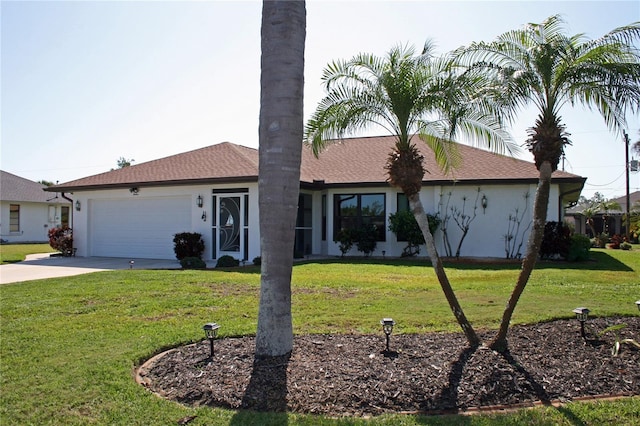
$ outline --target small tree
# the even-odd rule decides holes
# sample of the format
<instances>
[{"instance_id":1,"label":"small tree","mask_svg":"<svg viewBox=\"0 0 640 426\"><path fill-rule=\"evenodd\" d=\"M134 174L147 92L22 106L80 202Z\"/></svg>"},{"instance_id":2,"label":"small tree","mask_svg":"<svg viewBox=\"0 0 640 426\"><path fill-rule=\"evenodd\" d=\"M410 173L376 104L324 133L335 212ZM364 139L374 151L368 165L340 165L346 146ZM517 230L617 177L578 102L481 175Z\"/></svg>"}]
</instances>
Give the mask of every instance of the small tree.
<instances>
[{"instance_id":1,"label":"small tree","mask_svg":"<svg viewBox=\"0 0 640 426\"><path fill-rule=\"evenodd\" d=\"M407 245L403 250L402 257L414 256L420 253L419 246L425 243L424 237L417 223L413 214L407 210L403 210L389 216L389 230L395 234L398 241L407 241ZM437 215L427 214L431 233L434 234L440 224L440 220Z\"/></svg>"},{"instance_id":2,"label":"small tree","mask_svg":"<svg viewBox=\"0 0 640 426\"><path fill-rule=\"evenodd\" d=\"M558 258L567 259L571 243L571 231L569 227L562 222L550 221L545 225L543 238L540 249L540 257L543 259L551 259Z\"/></svg>"},{"instance_id":3,"label":"small tree","mask_svg":"<svg viewBox=\"0 0 640 426\"><path fill-rule=\"evenodd\" d=\"M361 228L357 230L356 235L357 236L356 243L357 249L365 254L365 256L369 256L375 249L377 245L377 236L378 234L376 226L372 224L364 224Z\"/></svg>"},{"instance_id":4,"label":"small tree","mask_svg":"<svg viewBox=\"0 0 640 426\"><path fill-rule=\"evenodd\" d=\"M351 250L355 240L355 236L353 231L351 229L343 228L337 234L334 242L339 244L339 248L343 257L347 253Z\"/></svg>"}]
</instances>

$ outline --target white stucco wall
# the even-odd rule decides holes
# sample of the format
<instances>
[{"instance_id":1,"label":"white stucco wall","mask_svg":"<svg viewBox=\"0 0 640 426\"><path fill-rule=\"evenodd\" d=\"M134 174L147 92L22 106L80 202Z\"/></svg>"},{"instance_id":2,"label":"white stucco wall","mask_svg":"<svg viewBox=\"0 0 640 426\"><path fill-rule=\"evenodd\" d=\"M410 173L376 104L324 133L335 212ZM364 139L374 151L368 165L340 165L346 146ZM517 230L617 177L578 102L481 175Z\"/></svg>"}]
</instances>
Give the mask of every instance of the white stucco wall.
<instances>
[{"instance_id":1,"label":"white stucco wall","mask_svg":"<svg viewBox=\"0 0 640 426\"><path fill-rule=\"evenodd\" d=\"M523 255L530 229L536 185L518 184L520 185L489 185L481 187L475 217L470 223L468 233L461 247L460 255L464 257L506 257L505 242L504 236L508 233L509 215L515 215L517 209L521 223L515 245L522 243L521 251ZM388 230L388 216L395 211L397 190L391 188L379 189L336 189L328 191L328 216L326 249L322 253L331 256L341 256L338 244L333 242L333 196L337 194L360 193L386 193L386 241L377 243L376 251L371 255L382 256L383 249L386 256L396 257L401 255L406 242L397 242L395 234ZM430 214L440 213L440 219L445 217L445 210L451 214L451 208L455 207L461 210L463 206L463 197L467 197L465 214L473 215L473 208L478 192L478 185L443 186L423 187L420 195L425 211ZM550 196L547 221L558 220L558 185L552 185ZM450 218L447 228L453 256L463 231ZM445 257L446 253L442 228L438 228L434 236L439 254ZM479 203L483 193L487 198L487 207L484 211ZM362 256L354 246L347 255ZM451 195L449 209L445 209L449 191ZM421 246L420 256L426 256L426 250ZM319 230L313 235L320 235ZM518 251L509 250L514 254ZM528 193L528 198L523 197Z\"/></svg>"},{"instance_id":2,"label":"white stucco wall","mask_svg":"<svg viewBox=\"0 0 640 426\"><path fill-rule=\"evenodd\" d=\"M48 230L61 225L61 210L62 204L54 204L34 202L16 202L2 201L0 204L0 238L6 241L14 243L29 242L48 242ZM15 204L20 205L20 230L17 232L10 232L10 205Z\"/></svg>"},{"instance_id":3,"label":"white stucco wall","mask_svg":"<svg viewBox=\"0 0 640 426\"><path fill-rule=\"evenodd\" d=\"M95 191L76 191L71 197L76 201L80 201L81 211L74 210L74 246L77 250L77 256L93 256L96 250L92 245L95 230L100 224L93 223L92 206L99 202L133 199L141 200L150 199L157 200L161 203L162 199L175 199L179 197L190 197L189 205L190 217L188 221L189 226L179 226L174 229L164 229L158 231L166 233L166 244L171 247L171 256L164 256L173 260L173 234L181 232L197 232L201 234L205 243L205 251L203 256L204 260L213 260L212 253L212 219L213 211L212 190L237 190L248 189L250 209L249 214L249 250L248 259L250 260L259 255L259 228L257 207L258 203L257 183L251 185L241 184L217 186L203 185L164 187L140 187L136 195L127 188ZM203 208L196 206L197 195L203 196ZM119 220L126 221L126 212L124 212ZM202 219L202 214L206 212L206 220ZM137 257L146 257L143 252ZM215 194L219 196L228 194Z\"/></svg>"},{"instance_id":4,"label":"white stucco wall","mask_svg":"<svg viewBox=\"0 0 640 426\"><path fill-rule=\"evenodd\" d=\"M260 244L257 184L207 185L140 188L136 196L128 188L96 191L78 191L70 197L81 202L81 211L73 210L74 230L74 242L78 256L92 256L92 226L100 226L91 222L91 205L99 201L135 199L148 199L161 200L165 198L188 197L190 215L186 229L170 229L160 230L167 234L164 238L173 255L172 235L178 232L197 232L202 234L205 244L204 259L213 263L212 215L215 215L211 192L224 191L216 194L217 197L229 195L228 190L235 195L244 195L243 189L248 189L249 205L249 236L247 260L251 261L260 254ZM461 257L506 257L504 237L508 230L509 215L514 215L517 208L521 219L520 232L515 237L517 246L521 242L523 252L530 229L526 227L531 222L536 185L517 184L513 185L489 185L481 187L475 218L471 223L469 232L461 248ZM312 216L313 230L312 255L341 256L338 244L333 242L333 199L335 194L347 194L384 193L386 205L386 241L378 243L373 256L382 256L382 250L389 257L399 257L407 243L396 241L395 235L388 230L388 215L396 211L397 190L389 187L379 188L335 188L322 191L302 191L312 194L313 206ZM421 190L421 199L426 211L433 214L440 211L440 217L444 218L446 198L451 191L450 207L462 208L462 197L468 197L465 213L472 214L477 194L478 185L427 186ZM552 185L547 220L558 220L558 185ZM448 228L449 240L454 254L462 232L450 218ZM321 237L322 223L322 194L326 194L327 206L327 238L323 241ZM445 257L442 229L439 229L434 235L439 253ZM486 195L488 202L485 212L480 205L482 194ZM199 194L203 199L203 208L197 207L196 201ZM348 255L358 256L363 255L354 247ZM426 256L426 250L422 246L420 256ZM119 220L126 221L126 211ZM202 212L206 213L206 220L202 220ZM528 192L529 198L523 197Z\"/></svg>"}]
</instances>

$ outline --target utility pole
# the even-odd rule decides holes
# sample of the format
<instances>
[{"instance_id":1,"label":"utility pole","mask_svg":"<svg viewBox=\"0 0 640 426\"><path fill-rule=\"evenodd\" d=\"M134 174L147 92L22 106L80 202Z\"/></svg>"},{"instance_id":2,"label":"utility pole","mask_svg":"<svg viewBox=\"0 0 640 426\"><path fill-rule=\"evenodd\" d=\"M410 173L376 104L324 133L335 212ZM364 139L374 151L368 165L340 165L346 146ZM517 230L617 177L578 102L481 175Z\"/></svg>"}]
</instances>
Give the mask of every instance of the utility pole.
<instances>
[{"instance_id":1,"label":"utility pole","mask_svg":"<svg viewBox=\"0 0 640 426\"><path fill-rule=\"evenodd\" d=\"M625 229L626 241L629 242L630 240L630 179L630 175L629 146L630 143L628 134L623 131L623 135L625 142L625 155L626 177L626 224Z\"/></svg>"}]
</instances>

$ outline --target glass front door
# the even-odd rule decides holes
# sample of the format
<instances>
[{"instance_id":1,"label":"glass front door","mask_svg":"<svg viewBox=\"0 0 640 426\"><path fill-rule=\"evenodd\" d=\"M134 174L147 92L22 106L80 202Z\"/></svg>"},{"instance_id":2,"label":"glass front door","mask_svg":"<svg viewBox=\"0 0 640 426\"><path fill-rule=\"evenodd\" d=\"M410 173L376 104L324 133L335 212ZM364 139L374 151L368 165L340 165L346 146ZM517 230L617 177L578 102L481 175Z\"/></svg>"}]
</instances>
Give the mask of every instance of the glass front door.
<instances>
[{"instance_id":1,"label":"glass front door","mask_svg":"<svg viewBox=\"0 0 640 426\"><path fill-rule=\"evenodd\" d=\"M241 247L242 211L242 207L241 203L242 197L238 196L226 196L219 197L218 214L218 232L219 250L220 256L229 255L240 260Z\"/></svg>"}]
</instances>

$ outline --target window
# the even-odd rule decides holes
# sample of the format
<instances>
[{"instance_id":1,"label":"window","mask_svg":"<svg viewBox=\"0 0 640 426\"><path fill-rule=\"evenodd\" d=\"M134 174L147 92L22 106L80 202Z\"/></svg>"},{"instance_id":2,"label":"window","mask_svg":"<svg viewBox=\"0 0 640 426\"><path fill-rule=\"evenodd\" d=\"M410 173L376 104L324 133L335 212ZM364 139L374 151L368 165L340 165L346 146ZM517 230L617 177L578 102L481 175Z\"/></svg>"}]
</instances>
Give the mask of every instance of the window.
<instances>
[{"instance_id":1,"label":"window","mask_svg":"<svg viewBox=\"0 0 640 426\"><path fill-rule=\"evenodd\" d=\"M299 258L300 257L311 254L312 234L312 195L301 193L299 196L295 234L295 239L294 256Z\"/></svg>"},{"instance_id":2,"label":"window","mask_svg":"<svg viewBox=\"0 0 640 426\"><path fill-rule=\"evenodd\" d=\"M340 229L351 229L355 230L359 229L364 225L370 224L375 225L378 233L377 241L385 241L386 231L385 194L339 194L334 196L334 210L335 214L334 227L334 241Z\"/></svg>"},{"instance_id":3,"label":"window","mask_svg":"<svg viewBox=\"0 0 640 426\"><path fill-rule=\"evenodd\" d=\"M406 211L410 211L410 208L408 199L404 193L398 193L397 196L397 201L396 212Z\"/></svg>"},{"instance_id":4,"label":"window","mask_svg":"<svg viewBox=\"0 0 640 426\"><path fill-rule=\"evenodd\" d=\"M11 204L10 207L10 211L9 220L10 224L9 229L10 232L19 232L20 230L20 205Z\"/></svg>"},{"instance_id":5,"label":"window","mask_svg":"<svg viewBox=\"0 0 640 426\"><path fill-rule=\"evenodd\" d=\"M67 206L62 206L61 209L61 225L64 226L68 226L70 225L69 220L70 214L70 208Z\"/></svg>"}]
</instances>

